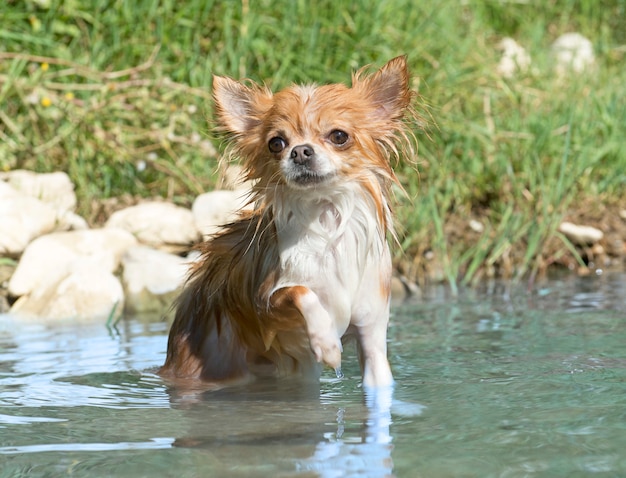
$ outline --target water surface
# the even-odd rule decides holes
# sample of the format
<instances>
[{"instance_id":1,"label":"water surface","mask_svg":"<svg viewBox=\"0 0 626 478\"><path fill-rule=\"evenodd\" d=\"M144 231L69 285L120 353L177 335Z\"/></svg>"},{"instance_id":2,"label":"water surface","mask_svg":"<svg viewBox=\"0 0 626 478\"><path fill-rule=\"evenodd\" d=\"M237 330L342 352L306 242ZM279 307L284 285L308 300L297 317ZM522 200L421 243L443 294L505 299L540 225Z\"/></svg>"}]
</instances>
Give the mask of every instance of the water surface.
<instances>
[{"instance_id":1,"label":"water surface","mask_svg":"<svg viewBox=\"0 0 626 478\"><path fill-rule=\"evenodd\" d=\"M539 284L534 291L495 283L451 297L444 287L428 290L422 299L395 306L389 333L389 356L397 383L394 394L365 394L361 387L353 347L346 347L342 380L327 370L320 385L268 380L211 392L191 392L172 389L152 372L164 359L168 326L156 317L148 319L128 318L109 331L103 324L61 325L22 324L0 315L0 477L75 476L163 477L229 476L240 477L296 476L501 477L626 477L626 274L608 274L598 277L569 277Z\"/></svg>"}]
</instances>

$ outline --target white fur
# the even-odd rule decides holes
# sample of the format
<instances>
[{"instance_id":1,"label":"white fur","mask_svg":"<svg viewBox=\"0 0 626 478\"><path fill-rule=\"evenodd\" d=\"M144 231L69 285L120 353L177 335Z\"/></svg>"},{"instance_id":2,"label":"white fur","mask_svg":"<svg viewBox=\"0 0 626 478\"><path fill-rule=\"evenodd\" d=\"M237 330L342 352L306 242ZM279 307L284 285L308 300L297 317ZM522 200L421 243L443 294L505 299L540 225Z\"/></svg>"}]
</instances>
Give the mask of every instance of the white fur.
<instances>
[{"instance_id":1,"label":"white fur","mask_svg":"<svg viewBox=\"0 0 626 478\"><path fill-rule=\"evenodd\" d=\"M273 204L281 264L280 279L273 290L299 285L309 288L313 292L304 299L301 311L305 319L312 349L317 359L335 367L340 364L341 338L350 328L355 330L362 347L365 361L364 381L366 385L380 386L389 385L392 381L386 356L386 330L388 319L388 299L381 294L381 279L391 271L390 255L385 235L385 228L377 219L375 202L357 181L351 182L344 179L306 190L295 190L285 186L276 191Z\"/></svg>"}]
</instances>

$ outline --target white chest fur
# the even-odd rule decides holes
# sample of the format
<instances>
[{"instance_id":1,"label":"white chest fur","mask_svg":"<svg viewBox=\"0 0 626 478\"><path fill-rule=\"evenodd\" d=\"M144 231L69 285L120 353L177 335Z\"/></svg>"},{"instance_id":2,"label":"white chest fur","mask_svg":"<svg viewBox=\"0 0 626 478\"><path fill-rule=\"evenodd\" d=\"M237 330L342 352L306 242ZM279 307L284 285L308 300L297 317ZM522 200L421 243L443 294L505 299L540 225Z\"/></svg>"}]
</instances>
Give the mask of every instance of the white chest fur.
<instances>
[{"instance_id":1,"label":"white chest fur","mask_svg":"<svg viewBox=\"0 0 626 478\"><path fill-rule=\"evenodd\" d=\"M347 328L356 301L363 290L363 283L371 283L372 279L365 276L377 270L377 264L388 261L388 248L386 243L384 226L377 220L375 201L355 186L347 185L328 191L284 191L274 205L281 263L281 275L275 289L302 284L315 292L322 304L342 328Z\"/></svg>"}]
</instances>

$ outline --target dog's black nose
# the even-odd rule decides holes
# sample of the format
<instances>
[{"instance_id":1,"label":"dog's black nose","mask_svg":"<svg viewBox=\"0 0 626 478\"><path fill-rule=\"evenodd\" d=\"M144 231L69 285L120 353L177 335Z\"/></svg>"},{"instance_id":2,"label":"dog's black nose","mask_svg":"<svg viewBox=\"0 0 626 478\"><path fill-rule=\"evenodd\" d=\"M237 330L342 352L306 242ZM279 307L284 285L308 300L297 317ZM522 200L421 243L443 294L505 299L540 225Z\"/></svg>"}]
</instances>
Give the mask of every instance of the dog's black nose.
<instances>
[{"instance_id":1,"label":"dog's black nose","mask_svg":"<svg viewBox=\"0 0 626 478\"><path fill-rule=\"evenodd\" d=\"M313 147L307 144L296 146L291 151L290 157L295 164L301 165L305 165L309 163L315 154Z\"/></svg>"}]
</instances>

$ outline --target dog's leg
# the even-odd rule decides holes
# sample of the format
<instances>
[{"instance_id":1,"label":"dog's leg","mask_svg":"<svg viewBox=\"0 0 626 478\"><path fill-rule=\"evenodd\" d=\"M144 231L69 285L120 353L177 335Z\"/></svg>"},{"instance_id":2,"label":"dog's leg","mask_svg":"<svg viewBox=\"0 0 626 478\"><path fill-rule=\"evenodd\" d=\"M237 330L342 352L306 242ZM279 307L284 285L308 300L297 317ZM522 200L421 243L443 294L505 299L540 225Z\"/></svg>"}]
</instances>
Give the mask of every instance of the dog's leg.
<instances>
[{"instance_id":1,"label":"dog's leg","mask_svg":"<svg viewBox=\"0 0 626 478\"><path fill-rule=\"evenodd\" d=\"M341 365L341 354L342 350L341 341L334 321L321 303L317 295L310 289L304 286L291 286L279 289L273 293L270 302L273 314L279 315L290 314L294 309L304 318L312 352L318 362L322 362L337 370Z\"/></svg>"},{"instance_id":2,"label":"dog's leg","mask_svg":"<svg viewBox=\"0 0 626 478\"><path fill-rule=\"evenodd\" d=\"M393 378L387 356L387 330L389 321L392 268L389 250L386 247L380 260L371 262L364 275L364 280L355 301L357 306L353 308L350 322L352 327L356 329L359 356L364 386L379 388L393 386Z\"/></svg>"},{"instance_id":3,"label":"dog's leg","mask_svg":"<svg viewBox=\"0 0 626 478\"><path fill-rule=\"evenodd\" d=\"M366 325L358 327L358 334L360 361L362 367L363 379L363 385L366 387L387 387L393 385L393 379L389 363L387 357L387 350L386 337L388 317L379 317L378 319Z\"/></svg>"},{"instance_id":4,"label":"dog's leg","mask_svg":"<svg viewBox=\"0 0 626 478\"><path fill-rule=\"evenodd\" d=\"M367 276L375 280L366 282L358 301L360 307L354 308L350 323L356 328L358 345L359 360L363 377L363 386L368 387L374 387L379 388L393 385L393 379L387 356L387 333L390 310L390 293L391 267L389 262L388 267L383 269L384 273L381 277L373 273Z\"/></svg>"}]
</instances>

